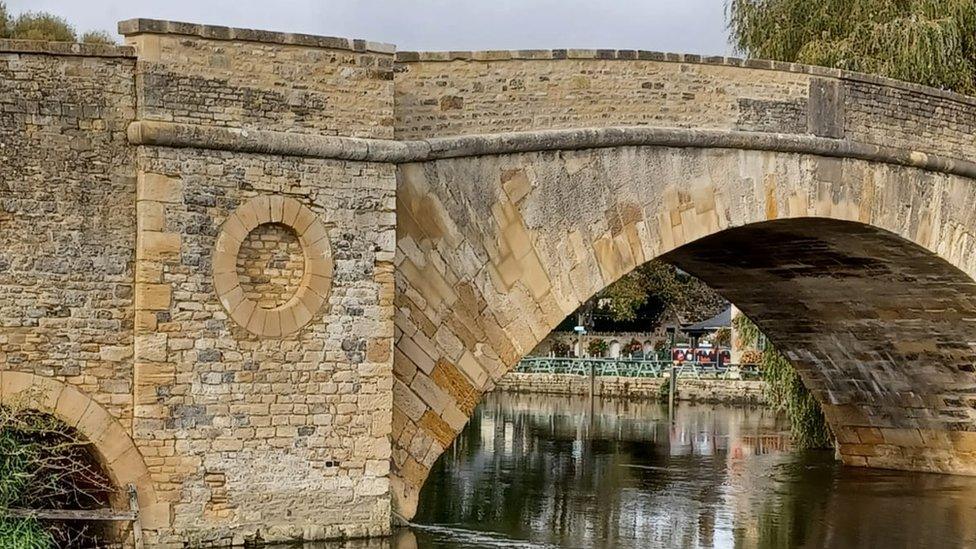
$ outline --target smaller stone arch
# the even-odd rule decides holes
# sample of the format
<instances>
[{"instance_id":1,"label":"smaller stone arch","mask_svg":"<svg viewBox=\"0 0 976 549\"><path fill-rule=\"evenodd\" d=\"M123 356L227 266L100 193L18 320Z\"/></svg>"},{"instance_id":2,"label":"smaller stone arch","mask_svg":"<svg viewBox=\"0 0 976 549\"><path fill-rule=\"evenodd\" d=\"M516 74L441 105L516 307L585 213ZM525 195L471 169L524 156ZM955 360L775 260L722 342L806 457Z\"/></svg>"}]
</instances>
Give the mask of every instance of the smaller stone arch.
<instances>
[{"instance_id":1,"label":"smaller stone arch","mask_svg":"<svg viewBox=\"0 0 976 549\"><path fill-rule=\"evenodd\" d=\"M145 529L155 530L170 526L169 505L159 501L148 469L141 453L122 424L90 396L74 387L52 378L25 372L0 371L0 404L9 404L18 401L31 409L50 414L74 429L92 443L98 458L114 486L123 487L132 484L136 488L140 510L140 524Z\"/></svg>"}]
</instances>

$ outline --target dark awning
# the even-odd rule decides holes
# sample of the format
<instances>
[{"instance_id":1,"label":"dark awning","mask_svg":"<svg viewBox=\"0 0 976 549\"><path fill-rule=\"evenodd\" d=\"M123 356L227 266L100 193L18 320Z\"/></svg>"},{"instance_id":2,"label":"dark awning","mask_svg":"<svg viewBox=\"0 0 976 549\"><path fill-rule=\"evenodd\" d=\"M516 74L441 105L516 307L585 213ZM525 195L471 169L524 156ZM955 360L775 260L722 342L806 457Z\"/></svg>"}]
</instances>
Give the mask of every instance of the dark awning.
<instances>
[{"instance_id":1,"label":"dark awning","mask_svg":"<svg viewBox=\"0 0 976 549\"><path fill-rule=\"evenodd\" d=\"M714 331L720 328L731 326L731 306L720 313L709 319L696 323L684 326L680 329L685 332L709 332Z\"/></svg>"}]
</instances>

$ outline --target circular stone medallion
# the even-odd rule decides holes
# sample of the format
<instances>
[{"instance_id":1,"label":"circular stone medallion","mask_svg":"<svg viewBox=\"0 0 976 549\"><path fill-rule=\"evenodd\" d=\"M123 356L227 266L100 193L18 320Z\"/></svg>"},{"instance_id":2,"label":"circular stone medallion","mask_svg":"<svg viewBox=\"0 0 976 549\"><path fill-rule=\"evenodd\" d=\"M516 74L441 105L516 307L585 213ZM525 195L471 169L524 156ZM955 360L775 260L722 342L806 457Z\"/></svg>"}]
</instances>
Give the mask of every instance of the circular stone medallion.
<instances>
[{"instance_id":1,"label":"circular stone medallion","mask_svg":"<svg viewBox=\"0 0 976 549\"><path fill-rule=\"evenodd\" d=\"M333 267L331 249L326 228L312 211L296 200L288 197L263 195L250 199L231 214L221 227L213 257L213 275L216 294L231 318L252 333L264 337L280 337L297 331L309 323L327 300L331 287Z\"/></svg>"}]
</instances>

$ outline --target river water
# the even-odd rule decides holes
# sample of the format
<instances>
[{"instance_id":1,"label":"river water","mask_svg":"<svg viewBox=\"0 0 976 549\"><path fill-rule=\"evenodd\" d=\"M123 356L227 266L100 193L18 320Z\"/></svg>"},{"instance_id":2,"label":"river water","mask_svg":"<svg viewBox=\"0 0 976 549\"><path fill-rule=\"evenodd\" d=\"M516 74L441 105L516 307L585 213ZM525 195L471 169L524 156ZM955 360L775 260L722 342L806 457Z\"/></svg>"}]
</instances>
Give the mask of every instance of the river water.
<instances>
[{"instance_id":1,"label":"river water","mask_svg":"<svg viewBox=\"0 0 976 549\"><path fill-rule=\"evenodd\" d=\"M655 403L602 400L591 403L583 397L495 393L488 396L451 449L438 461L421 495L416 524L391 540L355 543L346 548L542 548L755 547L922 548L976 547L976 478L848 468L837 465L831 452L791 452L783 418L764 408L679 404L671 422L665 407Z\"/></svg>"}]
</instances>

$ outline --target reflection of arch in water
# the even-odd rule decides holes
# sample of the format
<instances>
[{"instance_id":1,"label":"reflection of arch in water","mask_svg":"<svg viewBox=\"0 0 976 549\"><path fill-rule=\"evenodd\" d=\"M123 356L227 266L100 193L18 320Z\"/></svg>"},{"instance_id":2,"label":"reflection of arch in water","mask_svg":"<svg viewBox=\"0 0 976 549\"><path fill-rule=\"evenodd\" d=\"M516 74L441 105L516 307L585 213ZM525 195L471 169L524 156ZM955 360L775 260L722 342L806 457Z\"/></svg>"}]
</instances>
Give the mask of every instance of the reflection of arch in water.
<instances>
[{"instance_id":1,"label":"reflection of arch in water","mask_svg":"<svg viewBox=\"0 0 976 549\"><path fill-rule=\"evenodd\" d=\"M99 404L86 394L71 386L54 379L25 372L0 371L0 404L12 404L52 415L74 429L92 444L98 460L114 485L122 489L132 484L137 491L142 528L155 529L167 526L169 522L168 506L157 501L155 490L149 472L141 454L122 424Z\"/></svg>"}]
</instances>

